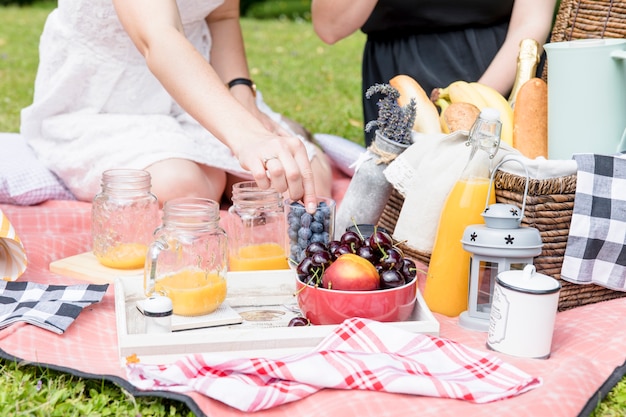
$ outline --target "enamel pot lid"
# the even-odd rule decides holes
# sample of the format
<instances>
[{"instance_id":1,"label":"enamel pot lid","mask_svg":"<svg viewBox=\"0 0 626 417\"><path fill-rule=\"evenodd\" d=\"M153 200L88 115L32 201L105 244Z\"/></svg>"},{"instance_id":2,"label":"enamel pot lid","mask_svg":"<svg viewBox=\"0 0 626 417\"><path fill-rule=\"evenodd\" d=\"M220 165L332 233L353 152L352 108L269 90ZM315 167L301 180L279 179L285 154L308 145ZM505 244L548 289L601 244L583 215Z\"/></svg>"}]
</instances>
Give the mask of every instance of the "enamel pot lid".
<instances>
[{"instance_id":1,"label":"enamel pot lid","mask_svg":"<svg viewBox=\"0 0 626 417\"><path fill-rule=\"evenodd\" d=\"M535 265L529 264L522 270L514 270L504 271L498 274L496 278L496 284L514 291L536 294L551 294L559 291L561 287L560 283L555 279L549 276L536 272Z\"/></svg>"}]
</instances>

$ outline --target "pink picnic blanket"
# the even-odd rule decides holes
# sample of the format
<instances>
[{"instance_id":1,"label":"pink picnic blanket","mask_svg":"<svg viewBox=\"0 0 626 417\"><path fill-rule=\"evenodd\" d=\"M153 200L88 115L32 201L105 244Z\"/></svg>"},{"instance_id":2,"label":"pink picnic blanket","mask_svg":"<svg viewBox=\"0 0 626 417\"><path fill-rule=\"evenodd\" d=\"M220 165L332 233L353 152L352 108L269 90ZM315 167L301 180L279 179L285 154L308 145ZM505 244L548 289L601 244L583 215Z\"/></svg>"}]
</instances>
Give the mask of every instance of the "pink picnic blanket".
<instances>
[{"instance_id":1,"label":"pink picnic blanket","mask_svg":"<svg viewBox=\"0 0 626 417\"><path fill-rule=\"evenodd\" d=\"M517 358L490 351L485 346L486 334L458 327L457 319L434 314L440 323L440 338L452 341L480 355L497 358L523 373L542 380L542 385L511 398L483 403L446 398L442 396L408 395L399 390L392 392L376 392L372 390L324 388L301 399L254 413L261 417L326 416L358 415L362 417L375 416L467 417L480 416L577 416L589 401L596 403L600 398L593 398L597 390L626 358L626 338L623 331L623 322L626 315L626 297L614 300L585 306L559 313L557 317L550 359L545 360ZM114 285L110 285L102 301L85 308L64 334L60 335L23 322L14 324L0 331L0 348L4 356L13 356L26 361L66 368L70 371L100 377L112 377L128 381L126 371L120 364L115 320ZM28 268L18 281L68 285L84 283L78 280L50 273L48 267L50 262L91 250L90 216L91 204L72 201L49 201L37 206L0 205L2 210L18 232L28 257ZM197 414L211 416L242 416L248 413L194 391L187 391L184 395L191 399Z\"/></svg>"}]
</instances>

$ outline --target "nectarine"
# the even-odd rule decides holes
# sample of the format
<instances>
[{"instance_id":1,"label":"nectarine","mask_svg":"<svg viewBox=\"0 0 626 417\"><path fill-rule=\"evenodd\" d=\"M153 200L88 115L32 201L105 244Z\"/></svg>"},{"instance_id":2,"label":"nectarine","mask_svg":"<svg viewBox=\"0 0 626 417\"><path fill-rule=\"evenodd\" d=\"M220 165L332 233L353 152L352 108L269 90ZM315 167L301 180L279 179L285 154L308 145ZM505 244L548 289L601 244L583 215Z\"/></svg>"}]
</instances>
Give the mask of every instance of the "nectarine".
<instances>
[{"instance_id":1,"label":"nectarine","mask_svg":"<svg viewBox=\"0 0 626 417\"><path fill-rule=\"evenodd\" d=\"M380 279L379 274L374 265L369 261L355 254L348 253L340 256L325 270L322 279L323 288L338 290L361 291L375 290L380 288Z\"/></svg>"}]
</instances>

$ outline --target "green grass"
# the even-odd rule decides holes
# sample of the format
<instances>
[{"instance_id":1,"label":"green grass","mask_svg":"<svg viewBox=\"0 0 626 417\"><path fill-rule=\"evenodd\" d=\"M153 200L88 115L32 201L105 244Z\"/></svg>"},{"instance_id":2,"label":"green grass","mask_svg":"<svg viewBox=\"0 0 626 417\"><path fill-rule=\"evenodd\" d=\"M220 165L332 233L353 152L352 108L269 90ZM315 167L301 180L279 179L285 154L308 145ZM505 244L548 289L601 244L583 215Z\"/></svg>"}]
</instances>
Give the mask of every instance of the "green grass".
<instances>
[{"instance_id":1,"label":"green grass","mask_svg":"<svg viewBox=\"0 0 626 417\"><path fill-rule=\"evenodd\" d=\"M363 123L361 110L360 63L364 37L360 32L333 46L324 45L315 35L310 23L303 20L272 19L256 20L246 18L242 21L252 75L268 103L276 110L300 122L313 132L331 133L362 143ZM64 416L83 415L104 416L109 415L144 416L192 415L184 404L171 400L153 397L134 397L111 382L78 378L71 375L31 365L0 360L0 416ZM19 132L20 109L31 103L37 63L37 45L45 18L57 2L45 1L23 8L12 6L0 9L0 132ZM596 409L594 417L626 416L626 380L622 380ZM268 14L264 5L254 11L259 16Z\"/></svg>"}]
</instances>

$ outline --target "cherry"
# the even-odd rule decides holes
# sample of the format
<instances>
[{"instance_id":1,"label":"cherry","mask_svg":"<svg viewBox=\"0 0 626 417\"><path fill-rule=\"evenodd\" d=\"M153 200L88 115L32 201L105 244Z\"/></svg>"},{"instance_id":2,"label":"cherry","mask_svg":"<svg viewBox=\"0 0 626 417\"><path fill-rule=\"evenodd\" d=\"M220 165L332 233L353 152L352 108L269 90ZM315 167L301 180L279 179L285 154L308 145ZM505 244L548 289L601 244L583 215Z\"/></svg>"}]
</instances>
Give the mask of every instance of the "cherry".
<instances>
[{"instance_id":1,"label":"cherry","mask_svg":"<svg viewBox=\"0 0 626 417\"><path fill-rule=\"evenodd\" d=\"M346 231L341 237L341 243L349 245L352 249L352 253L356 253L356 250L363 245L363 241L359 234L355 232L351 231Z\"/></svg>"},{"instance_id":2,"label":"cherry","mask_svg":"<svg viewBox=\"0 0 626 417\"><path fill-rule=\"evenodd\" d=\"M335 258L337 258L342 255L344 254L351 253L355 253L355 252L352 247L348 244L343 244L343 243L338 246L332 254Z\"/></svg>"},{"instance_id":3,"label":"cherry","mask_svg":"<svg viewBox=\"0 0 626 417\"><path fill-rule=\"evenodd\" d=\"M312 264L315 266L326 267L330 265L332 261L332 256L329 252L325 251L319 251L321 252L316 252L310 257L312 260Z\"/></svg>"},{"instance_id":4,"label":"cherry","mask_svg":"<svg viewBox=\"0 0 626 417\"><path fill-rule=\"evenodd\" d=\"M328 247L322 242L313 242L309 244L305 250L305 256L311 256L315 253L322 252L326 252L328 251Z\"/></svg>"},{"instance_id":5,"label":"cherry","mask_svg":"<svg viewBox=\"0 0 626 417\"><path fill-rule=\"evenodd\" d=\"M357 250L356 254L363 258L368 260L369 261L373 264L377 264L379 260L379 257L377 253L372 247L368 246L362 246Z\"/></svg>"},{"instance_id":6,"label":"cherry","mask_svg":"<svg viewBox=\"0 0 626 417\"><path fill-rule=\"evenodd\" d=\"M298 265L296 269L296 271L298 275L301 279L304 278L306 279L311 273L311 267L313 266L313 262L311 258L310 257L306 257L302 259L302 260Z\"/></svg>"},{"instance_id":7,"label":"cherry","mask_svg":"<svg viewBox=\"0 0 626 417\"><path fill-rule=\"evenodd\" d=\"M402 252L398 249L393 247L386 250L384 255L380 260L380 265L387 269L398 269L402 267L403 257Z\"/></svg>"},{"instance_id":8,"label":"cherry","mask_svg":"<svg viewBox=\"0 0 626 417\"><path fill-rule=\"evenodd\" d=\"M381 272L380 275L381 284L381 288L385 289L392 288L396 288L401 286L405 284L405 280L400 271L393 269L386 269Z\"/></svg>"},{"instance_id":9,"label":"cherry","mask_svg":"<svg viewBox=\"0 0 626 417\"><path fill-rule=\"evenodd\" d=\"M401 271L404 276L406 281L409 282L413 280L416 276L417 272L417 268L416 263L412 260L407 258L403 258L402 264Z\"/></svg>"},{"instance_id":10,"label":"cherry","mask_svg":"<svg viewBox=\"0 0 626 417\"><path fill-rule=\"evenodd\" d=\"M329 242L328 246L328 250L332 256L334 261L335 258L336 259L337 256L335 255L338 247L342 244L340 241L337 240L333 240Z\"/></svg>"},{"instance_id":11,"label":"cherry","mask_svg":"<svg viewBox=\"0 0 626 417\"><path fill-rule=\"evenodd\" d=\"M383 230L377 229L369 238L369 245L374 248L378 250L382 253L384 253L393 246L393 240L390 234Z\"/></svg>"},{"instance_id":12,"label":"cherry","mask_svg":"<svg viewBox=\"0 0 626 417\"><path fill-rule=\"evenodd\" d=\"M288 324L288 328L289 327L310 326L310 322L307 318L298 316L291 319Z\"/></svg>"}]
</instances>

